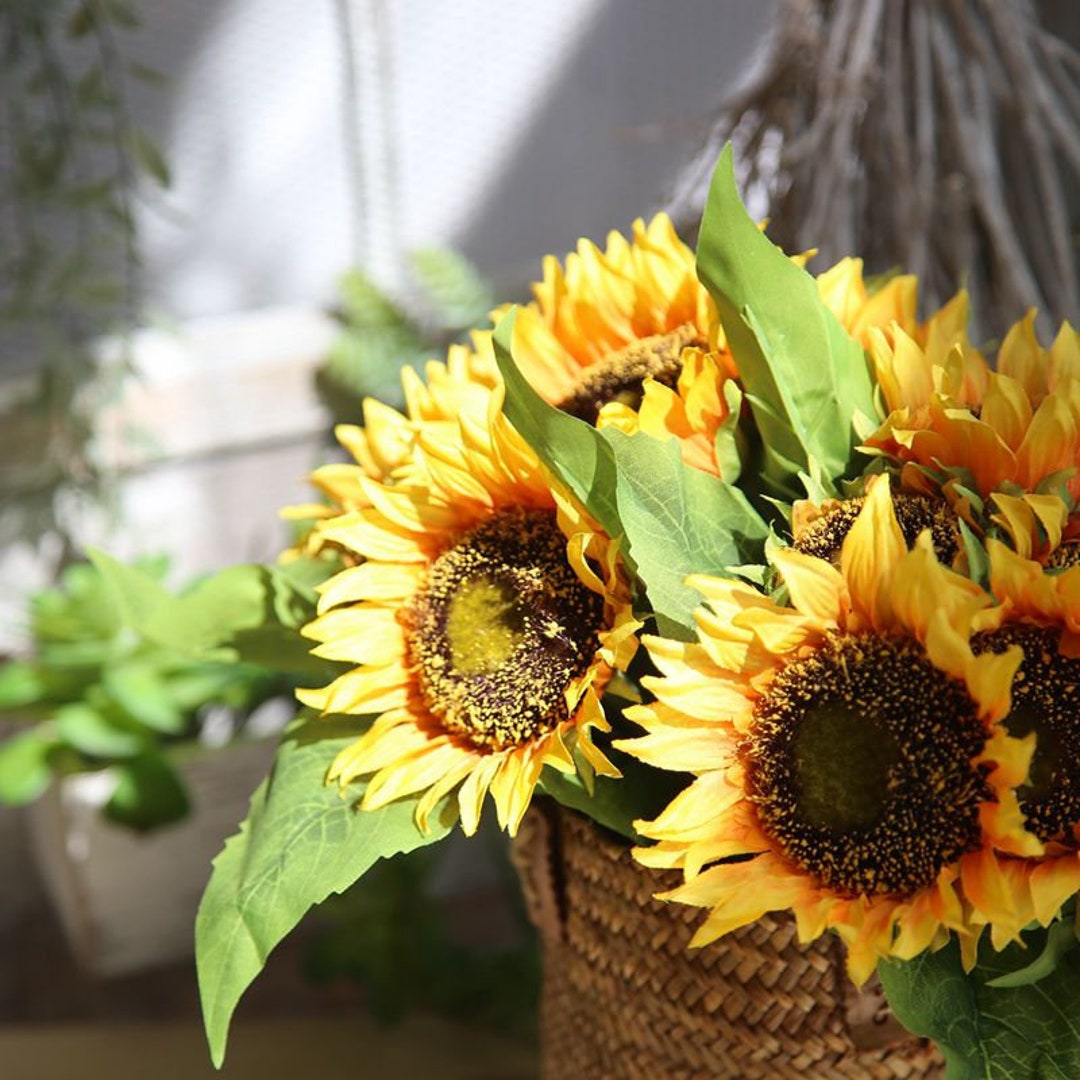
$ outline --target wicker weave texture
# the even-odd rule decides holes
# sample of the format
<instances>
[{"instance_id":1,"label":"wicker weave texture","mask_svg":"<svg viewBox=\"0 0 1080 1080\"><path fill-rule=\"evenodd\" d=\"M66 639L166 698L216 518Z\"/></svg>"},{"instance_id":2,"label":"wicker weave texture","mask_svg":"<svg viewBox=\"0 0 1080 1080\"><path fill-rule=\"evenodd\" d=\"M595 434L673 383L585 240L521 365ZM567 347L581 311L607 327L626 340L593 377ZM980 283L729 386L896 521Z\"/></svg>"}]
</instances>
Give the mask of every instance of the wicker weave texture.
<instances>
[{"instance_id":1,"label":"wicker weave texture","mask_svg":"<svg viewBox=\"0 0 1080 1080\"><path fill-rule=\"evenodd\" d=\"M644 869L632 861L627 848L575 813L551 806L531 810L516 841L515 857L531 912L544 938L542 1017L542 1080L698 1080L735 1077L741 1080L903 1080L941 1077L944 1065L932 1047L905 1034L880 1000L854 990L845 976L839 945L829 937L801 946L791 918L770 916L699 951L686 949L701 912L653 900L652 894L678 879Z\"/></svg>"}]
</instances>

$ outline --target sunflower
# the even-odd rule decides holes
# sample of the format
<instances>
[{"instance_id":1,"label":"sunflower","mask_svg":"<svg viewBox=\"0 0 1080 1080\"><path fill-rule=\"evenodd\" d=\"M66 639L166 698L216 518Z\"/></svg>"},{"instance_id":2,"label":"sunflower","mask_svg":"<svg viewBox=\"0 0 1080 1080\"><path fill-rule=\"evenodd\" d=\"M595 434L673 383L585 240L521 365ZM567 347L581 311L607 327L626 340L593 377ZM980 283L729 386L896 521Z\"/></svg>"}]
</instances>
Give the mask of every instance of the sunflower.
<instances>
[{"instance_id":1,"label":"sunflower","mask_svg":"<svg viewBox=\"0 0 1080 1080\"><path fill-rule=\"evenodd\" d=\"M823 559L839 566L843 543L865 504L865 495L854 495L844 499L826 499L819 503L798 499L792 506L792 545L797 551ZM906 543L910 547L924 530L929 530L933 549L938 561L946 565L953 565L962 549L958 517L943 498L921 493L900 491L892 495L893 510ZM878 475L866 479L866 491L877 482L889 482Z\"/></svg>"},{"instance_id":2,"label":"sunflower","mask_svg":"<svg viewBox=\"0 0 1080 1080\"><path fill-rule=\"evenodd\" d=\"M1080 889L1080 573L1080 566L1054 572L992 539L987 543L990 565L990 588L1000 603L977 616L981 630L972 637L972 648L978 654L999 654L1019 647L1023 658L1013 685L1010 709L1002 723L1013 736L1022 737L1034 733L1036 744L1028 778L1018 791L1026 829L1046 845L1042 858L1021 859L997 855L990 887L1002 892L1000 881L1006 876L1013 918L1007 928L996 921L990 925L998 947L1009 931L1036 920L1044 926L1059 913L1062 904Z\"/></svg>"},{"instance_id":3,"label":"sunflower","mask_svg":"<svg viewBox=\"0 0 1080 1080\"><path fill-rule=\"evenodd\" d=\"M1008 712L1011 678L1020 660L1019 648L975 657L968 643L975 616L992 602L978 586L937 563L925 533L909 551L896 519L886 483L874 484L843 545L840 566L788 549L774 553L793 605L784 608L743 583L701 576L691 579L708 603L697 615L697 642L644 639L660 676L645 680L656 701L627 710L646 734L616 744L652 766L693 773L695 779L655 820L634 826L656 845L634 850L645 866L682 868L686 881L663 898L711 909L691 944L702 945L773 910L792 909L803 942L833 928L847 944L849 972L861 984L882 956L909 958L957 933L968 945L1000 913L989 890L965 892L967 881L987 881L988 858L999 850L1029 855L1041 851L1041 841L1024 829L1015 788L1027 775L1033 740L1014 739L998 722Z\"/></svg>"},{"instance_id":4,"label":"sunflower","mask_svg":"<svg viewBox=\"0 0 1080 1080\"><path fill-rule=\"evenodd\" d=\"M613 426L630 433L640 429L658 437L674 436L679 442L685 463L718 476L722 470L716 454L716 436L731 414L731 401L727 384L739 375L722 330L715 330L709 348L688 348L682 355L682 364L674 380L655 377L644 383L639 403L615 401L601 409L599 420L600 426ZM917 280L911 275L894 276L873 293L864 280L862 259L845 258L816 278L820 296L852 338L867 346L870 328L897 325L915 332Z\"/></svg>"},{"instance_id":5,"label":"sunflower","mask_svg":"<svg viewBox=\"0 0 1080 1080\"><path fill-rule=\"evenodd\" d=\"M427 482L427 456L420 443L430 446L453 441L459 437L458 417L466 412L485 417L497 378L493 363L477 362L477 351L491 350L490 340L484 334L476 334L473 349L463 345L451 345L445 362L430 360L425 366L423 379L411 366L401 369L406 411L402 413L372 397L362 401L363 426L338 424L334 436L353 461L325 464L311 473L311 483L323 496L325 501L286 507L281 513L286 519L312 523L292 554L315 555L326 546L326 526L338 516L371 505L366 486L371 481L422 488Z\"/></svg>"},{"instance_id":6,"label":"sunflower","mask_svg":"<svg viewBox=\"0 0 1080 1080\"><path fill-rule=\"evenodd\" d=\"M426 470L423 484L360 479L362 503L323 526L323 538L352 553L356 562L322 586L318 616L303 632L318 643L315 654L355 665L325 688L299 691L300 701L324 712L373 715L373 725L335 759L328 777L343 784L369 775L362 807L372 810L404 796L420 794L415 817L421 830L446 797L454 793L465 833L475 832L487 792L491 792L500 825L514 834L545 764L564 771L619 775L591 738L608 727L598 698L614 669L626 665L637 644L629 597L614 545L565 498L554 491L539 460L500 414L501 390L494 389L484 413L462 412L456 441L437 428L420 427L415 439Z\"/></svg>"},{"instance_id":7,"label":"sunflower","mask_svg":"<svg viewBox=\"0 0 1080 1080\"><path fill-rule=\"evenodd\" d=\"M707 346L717 333L718 321L714 305L696 276L694 252L679 239L668 216L659 213L648 223L635 220L629 240L616 232L610 233L604 250L583 239L564 264L550 254L543 261L542 280L533 285L534 300L520 309L515 328L515 355L526 378L548 402L592 423L604 403L614 400L638 401L644 379L652 377L673 384L678 375L680 354L685 346Z\"/></svg>"},{"instance_id":8,"label":"sunflower","mask_svg":"<svg viewBox=\"0 0 1080 1080\"><path fill-rule=\"evenodd\" d=\"M612 231L603 250L583 239L564 264L551 254L543 260L542 280L533 285L534 301L520 308L515 328L514 357L531 385L546 401L592 423L605 402L617 399L637 402L645 378L673 381L679 376L681 353L686 346L703 346L719 332L715 308L696 278L694 252L679 239L668 217L660 213L648 223L635 221L630 240ZM369 480L425 483L425 457L418 450L422 430L426 441L452 444L457 437L456 417L463 411L485 411L490 390L500 383L490 331L477 330L466 345L451 346L446 362L429 361L421 377L411 368L402 369L406 406L403 414L371 398L363 403L364 426L340 425L334 433L354 462L323 465L310 478L327 501L287 508L285 517L316 523L301 547L309 553L320 549L326 520L366 504L365 484ZM491 313L494 323L509 309L506 305Z\"/></svg>"},{"instance_id":9,"label":"sunflower","mask_svg":"<svg viewBox=\"0 0 1080 1080\"><path fill-rule=\"evenodd\" d=\"M871 330L871 355L888 416L866 447L922 472L926 482L954 496L959 486L985 498L995 492L1053 494L1064 486L1070 501L1080 495L1080 476L1075 465L1080 458L1080 338L1068 323L1063 324L1053 343L1045 350L1036 339L1033 311L1009 330L999 352L995 372L964 338L944 334L922 345L898 328L890 338ZM957 308L966 312L966 300L962 297Z\"/></svg>"}]
</instances>

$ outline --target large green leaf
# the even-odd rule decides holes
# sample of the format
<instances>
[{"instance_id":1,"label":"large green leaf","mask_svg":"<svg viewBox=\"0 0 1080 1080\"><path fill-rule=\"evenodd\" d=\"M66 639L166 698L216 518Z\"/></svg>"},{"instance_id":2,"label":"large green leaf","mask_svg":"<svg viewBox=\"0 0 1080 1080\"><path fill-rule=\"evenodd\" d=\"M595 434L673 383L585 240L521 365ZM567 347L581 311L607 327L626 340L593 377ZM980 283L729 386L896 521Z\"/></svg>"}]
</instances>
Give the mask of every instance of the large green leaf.
<instances>
[{"instance_id":1,"label":"large green leaf","mask_svg":"<svg viewBox=\"0 0 1080 1080\"><path fill-rule=\"evenodd\" d=\"M618 538L623 532L616 500L616 465L611 447L592 426L555 408L544 401L529 384L512 358L512 338L516 312L512 310L500 320L494 331L494 352L506 389L504 406L507 417L544 463L573 494L612 538Z\"/></svg>"},{"instance_id":2,"label":"large green leaf","mask_svg":"<svg viewBox=\"0 0 1080 1080\"><path fill-rule=\"evenodd\" d=\"M859 441L856 427L861 418L875 417L871 379L862 348L847 334L820 297L815 280L770 242L746 213L737 193L730 145L725 148L713 177L699 236L697 271L716 303L763 443L765 477L777 494L788 497L800 494L799 474L812 475L819 470L824 480L833 484L857 471L855 448Z\"/></svg>"},{"instance_id":3,"label":"large green leaf","mask_svg":"<svg viewBox=\"0 0 1080 1080\"><path fill-rule=\"evenodd\" d=\"M659 440L640 432L630 436L614 428L600 432L613 450L617 466L617 507L626 538L626 549L645 588L660 630L666 636L693 638L693 610L701 604L701 595L685 583L691 573L725 574L732 566L761 561L768 527L740 490L683 462L675 439Z\"/></svg>"},{"instance_id":4,"label":"large green leaf","mask_svg":"<svg viewBox=\"0 0 1080 1080\"><path fill-rule=\"evenodd\" d=\"M1048 973L1036 981L1015 985L993 985L1031 968L1034 953L1046 945L1047 930L1025 933L1027 949L1014 945L999 953L986 945L980 950L978 965L968 974L963 970L955 941L937 952L925 953L910 962L882 962L877 969L890 1004L898 1019L913 1033L934 1039L947 1061L947 1080L1073 1080L1080 1075L1080 1016L1075 1005L1080 999L1080 949L1057 950L1054 964L1047 964Z\"/></svg>"},{"instance_id":5,"label":"large green leaf","mask_svg":"<svg viewBox=\"0 0 1080 1080\"><path fill-rule=\"evenodd\" d=\"M269 954L314 905L352 885L378 860L428 844L445 836L453 823L448 814L432 819L430 833L421 835L413 820L416 799L403 799L375 812L360 812L356 806L364 785L351 784L345 797L324 779L335 754L361 734L369 721L348 717L301 719L287 730L270 776L254 794L247 818L216 859L196 920L196 954L204 1019L213 1062L219 1066L224 1057L229 1021L243 993L263 967Z\"/></svg>"}]
</instances>

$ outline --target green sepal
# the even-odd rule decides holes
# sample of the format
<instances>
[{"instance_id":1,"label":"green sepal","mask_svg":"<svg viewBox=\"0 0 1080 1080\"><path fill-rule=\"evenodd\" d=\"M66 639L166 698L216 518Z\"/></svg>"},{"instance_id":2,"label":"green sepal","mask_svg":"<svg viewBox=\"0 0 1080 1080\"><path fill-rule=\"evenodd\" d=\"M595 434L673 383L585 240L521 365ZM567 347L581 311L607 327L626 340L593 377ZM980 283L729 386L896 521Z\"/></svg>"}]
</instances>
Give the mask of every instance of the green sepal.
<instances>
[{"instance_id":1,"label":"green sepal","mask_svg":"<svg viewBox=\"0 0 1080 1080\"><path fill-rule=\"evenodd\" d=\"M248 816L213 863L213 871L199 908L195 929L196 957L204 1021L213 1063L219 1068L224 1058L230 1021L241 996L263 967L269 954L314 905L354 884L376 861L435 842L448 834L456 816L449 800L431 817L429 833L420 833L413 818L418 796L404 798L372 812L357 809L366 785L354 782L344 791L325 782L328 769L337 754L370 726L370 718L341 717L301 718L287 728L270 774L253 795Z\"/></svg>"},{"instance_id":2,"label":"green sepal","mask_svg":"<svg viewBox=\"0 0 1080 1080\"><path fill-rule=\"evenodd\" d=\"M989 558L985 547L965 520L957 517L961 538L961 545L966 558L968 577L985 589L989 590L989 575L990 571Z\"/></svg>"},{"instance_id":3,"label":"green sepal","mask_svg":"<svg viewBox=\"0 0 1080 1080\"><path fill-rule=\"evenodd\" d=\"M731 145L723 150L711 183L699 237L697 259L698 274L715 301L763 443L763 476L777 496L792 498L799 496L798 473L810 473L810 460L819 462L823 477L834 484L857 472L858 431L866 430L876 414L871 376L861 346L848 335L821 298L815 280L768 240L744 210L735 182Z\"/></svg>"},{"instance_id":4,"label":"green sepal","mask_svg":"<svg viewBox=\"0 0 1080 1080\"><path fill-rule=\"evenodd\" d=\"M1054 972L1064 957L1080 946L1073 918L1060 918L1046 928L1040 951L1025 966L989 980L986 985L993 988L1008 988L1034 985Z\"/></svg>"}]
</instances>

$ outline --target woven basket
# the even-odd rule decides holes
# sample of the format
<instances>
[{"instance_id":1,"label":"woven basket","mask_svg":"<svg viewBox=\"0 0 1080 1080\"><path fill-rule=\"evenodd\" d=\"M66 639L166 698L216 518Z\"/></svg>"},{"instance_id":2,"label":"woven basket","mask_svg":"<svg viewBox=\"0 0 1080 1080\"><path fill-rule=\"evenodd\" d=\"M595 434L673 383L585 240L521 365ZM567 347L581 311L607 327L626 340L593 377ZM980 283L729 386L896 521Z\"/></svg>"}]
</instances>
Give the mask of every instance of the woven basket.
<instances>
[{"instance_id":1,"label":"woven basket","mask_svg":"<svg viewBox=\"0 0 1080 1080\"><path fill-rule=\"evenodd\" d=\"M584 818L547 801L538 801L525 818L513 850L530 914L541 933L545 955L541 1010L541 1073L543 1080L704 1080L710 1078L829 1080L898 1080L942 1077L945 1067L932 1045L910 1036L889 1013L879 987L856 991L845 975L841 945L829 935L808 946L798 943L792 918L771 915L700 950L686 949L701 911L652 899L653 893L676 883L679 876L650 871L633 862L628 847Z\"/></svg>"}]
</instances>

